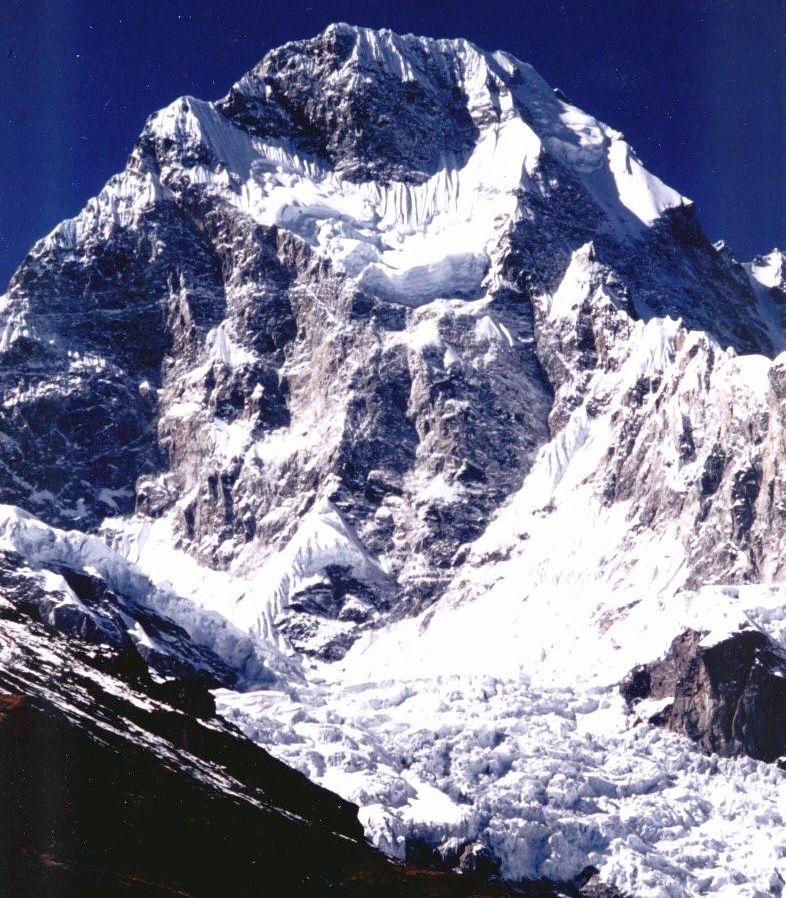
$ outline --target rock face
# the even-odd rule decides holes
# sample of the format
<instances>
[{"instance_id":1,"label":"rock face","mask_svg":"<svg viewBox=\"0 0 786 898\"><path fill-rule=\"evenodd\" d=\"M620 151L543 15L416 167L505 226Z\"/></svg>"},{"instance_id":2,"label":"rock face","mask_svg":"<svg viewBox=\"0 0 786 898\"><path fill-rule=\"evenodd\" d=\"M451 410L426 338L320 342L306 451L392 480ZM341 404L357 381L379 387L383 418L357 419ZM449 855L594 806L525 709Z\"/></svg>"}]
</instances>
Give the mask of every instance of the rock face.
<instances>
[{"instance_id":1,"label":"rock face","mask_svg":"<svg viewBox=\"0 0 786 898\"><path fill-rule=\"evenodd\" d=\"M646 429L664 428L649 401L672 390L658 373L639 379L628 396L585 397L588 382L619 362L635 321L669 314L739 351L771 353L781 345L781 303L769 262L757 261L747 272L730 254L707 243L689 203L645 170L621 135L557 97L530 67L503 53L486 54L465 41L436 41L338 25L318 37L273 50L217 104L184 97L150 118L125 167L82 212L35 246L10 283L3 305L0 359L4 373L0 496L57 524L91 530L113 513L166 519L179 545L207 565L244 572L268 562L291 573L269 577L270 590L241 615L262 637L284 639L304 653L339 658L362 629L424 608L438 598L501 504L521 486L539 450L585 400L590 414L621 400L627 406L603 488L604 502L628 499L644 466L634 444L651 445ZM686 411L679 426L680 463L702 467L700 509L685 516L707 517L726 491L735 509L725 544L708 561L719 576L761 564L766 551L752 534L761 516L768 530L781 500L767 486L776 455L763 406L753 443L762 449L726 468L732 434L704 434ZM609 299L585 295L575 320L556 322L543 304L576 265L576 254L591 254L592 286ZM710 372L721 349L708 337L693 366L707 369L704 381L690 380L697 411L712 401ZM641 517L646 527L686 500L648 491ZM338 536L322 558L312 550L311 510Z\"/></svg>"},{"instance_id":2,"label":"rock face","mask_svg":"<svg viewBox=\"0 0 786 898\"><path fill-rule=\"evenodd\" d=\"M623 695L632 704L643 699L662 699L673 696L673 702L653 716L653 721L690 737L708 751L723 756L743 754L767 762L777 761L786 753L786 653L762 632L743 631L712 645L702 646L700 634L689 630L675 640L664 659L635 669L622 684Z\"/></svg>"}]
</instances>

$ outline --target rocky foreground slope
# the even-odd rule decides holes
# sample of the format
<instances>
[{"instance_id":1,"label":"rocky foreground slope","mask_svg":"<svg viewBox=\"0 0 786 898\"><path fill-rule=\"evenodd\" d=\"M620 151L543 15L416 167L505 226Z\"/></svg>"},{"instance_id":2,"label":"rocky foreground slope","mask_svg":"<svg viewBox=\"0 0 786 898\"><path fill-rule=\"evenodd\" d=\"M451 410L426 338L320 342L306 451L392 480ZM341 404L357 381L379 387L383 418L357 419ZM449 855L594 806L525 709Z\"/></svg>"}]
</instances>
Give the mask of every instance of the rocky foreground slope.
<instances>
[{"instance_id":1,"label":"rocky foreground slope","mask_svg":"<svg viewBox=\"0 0 786 898\"><path fill-rule=\"evenodd\" d=\"M783 881L783 713L786 499L783 493L786 266L778 250L745 264L704 236L692 203L647 171L621 134L576 108L520 60L471 45L333 25L318 37L273 50L217 103L182 97L149 119L123 170L79 213L34 246L12 279L0 309L0 500L6 568L1 589L30 617L77 641L96 637L154 673L153 689L175 690L187 714L202 714L207 688L219 688L218 709L258 742L358 805L366 833L389 854L437 869L459 869L525 888L578 889L591 866L606 885L643 897L780 894Z\"/></svg>"},{"instance_id":2,"label":"rocky foreground slope","mask_svg":"<svg viewBox=\"0 0 786 898\"><path fill-rule=\"evenodd\" d=\"M209 651L190 642L181 628L129 596L139 575L117 558L104 576L79 566L79 553L73 553L66 568L63 535L48 530L53 539L38 546L37 566L31 569L22 556L6 547L0 554L0 893L9 896L176 896L271 894L323 898L326 896L396 896L396 898L504 898L513 894L557 898L558 895L607 895L599 884L584 889L565 882L565 890L546 880L514 887L489 882L482 865L465 860L462 877L429 865L394 863L367 844L355 807L273 758L216 715L215 701L207 687L227 680L227 668ZM44 528L36 528L31 539L29 518L12 522L27 532L29 550ZM125 595L113 592L126 572ZM578 880L583 887L589 881L591 870Z\"/></svg>"}]
</instances>

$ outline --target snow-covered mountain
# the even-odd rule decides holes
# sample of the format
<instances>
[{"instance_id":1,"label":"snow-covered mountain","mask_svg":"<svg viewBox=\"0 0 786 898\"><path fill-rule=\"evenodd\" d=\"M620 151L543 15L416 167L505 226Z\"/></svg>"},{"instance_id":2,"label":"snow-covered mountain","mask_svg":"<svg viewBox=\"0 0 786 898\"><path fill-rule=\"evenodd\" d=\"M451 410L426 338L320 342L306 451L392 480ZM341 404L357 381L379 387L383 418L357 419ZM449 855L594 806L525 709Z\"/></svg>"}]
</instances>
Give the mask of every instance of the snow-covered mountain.
<instances>
[{"instance_id":1,"label":"snow-covered mountain","mask_svg":"<svg viewBox=\"0 0 786 898\"><path fill-rule=\"evenodd\" d=\"M184 97L150 117L123 170L82 211L35 245L12 279L1 305L0 526L3 552L26 572L11 599L46 627L77 641L95 637L143 660L156 677L216 687L219 711L269 750L359 806L368 836L391 856L522 884L543 878L575 893L596 867L595 883L643 897L781 894L785 867L786 780L775 762L786 753L786 635L784 442L786 263L778 250L745 264L703 234L692 203L647 171L620 133L578 109L518 59L470 45L333 24L321 36L273 50L217 103Z\"/></svg>"}]
</instances>

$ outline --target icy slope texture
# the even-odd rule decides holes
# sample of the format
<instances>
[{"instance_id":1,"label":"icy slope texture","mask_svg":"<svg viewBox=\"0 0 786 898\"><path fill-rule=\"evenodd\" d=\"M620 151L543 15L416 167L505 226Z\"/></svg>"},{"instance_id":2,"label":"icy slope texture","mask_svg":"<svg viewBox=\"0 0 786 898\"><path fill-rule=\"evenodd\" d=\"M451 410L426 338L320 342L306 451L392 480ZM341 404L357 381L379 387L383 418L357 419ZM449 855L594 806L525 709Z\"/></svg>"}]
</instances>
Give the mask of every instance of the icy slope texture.
<instances>
[{"instance_id":1,"label":"icy slope texture","mask_svg":"<svg viewBox=\"0 0 786 898\"><path fill-rule=\"evenodd\" d=\"M725 898L758 898L782 895L785 848L786 777L777 767L748 759L725 759L706 755L697 744L645 722L658 708L658 702L643 703L629 716L619 694L566 688L546 689L527 683L525 678L457 677L421 680L409 679L348 687L315 685L287 695L274 691L218 694L219 711L283 760L361 806L360 817L374 843L396 857L433 855L431 862L460 867L471 855L486 857L487 867L516 882L520 877L568 881L590 865L599 868L601 880L636 898L684 898L708 894Z\"/></svg>"},{"instance_id":2,"label":"icy slope texture","mask_svg":"<svg viewBox=\"0 0 786 898\"><path fill-rule=\"evenodd\" d=\"M503 53L486 54L465 41L436 41L338 25L318 37L273 51L217 104L184 97L150 118L123 171L77 216L36 245L15 275L2 304L0 496L60 525L95 528L105 516L137 512L206 566L230 569L247 583L224 608L238 625L320 657L339 657L359 632L395 614L415 613L438 598L501 504L520 489L540 447L559 429L596 367L613 406L603 355L588 347L587 314L576 324L575 349L584 373L568 388L559 374L561 325L548 326L541 304L563 280L573 253L592 240L598 264L613 268L623 330L654 336L666 325L632 323L668 313L739 351L771 353L780 348L781 307L757 261L749 271L703 237L690 203L646 171L621 135L557 97L530 67ZM150 529L142 519L112 524L119 545ZM618 471L613 499L626 497L625 471ZM782 524L773 512L765 523L774 540ZM559 439L580 439L575 419ZM553 389L565 394L553 410Z\"/></svg>"},{"instance_id":3,"label":"icy slope texture","mask_svg":"<svg viewBox=\"0 0 786 898\"><path fill-rule=\"evenodd\" d=\"M241 736L235 728L216 717L206 669L209 653L191 646L192 657L184 655L185 633L132 605L126 596L111 595L97 569L111 582L140 590L140 576L89 537L52 531L29 517L4 510L0 574L0 891L6 896L67 895L95 898L118 894L148 898L178 895L190 898L283 894L297 898L322 898L327 894L352 898L486 898L522 895L556 898L566 893L542 883L532 890L487 884L469 861L464 876L392 862L367 845L354 805L317 786ZM130 613L138 613L135 629L155 623L157 639L169 641L182 660L175 675L162 683L156 657L147 656L150 672L129 642L114 638L118 621L130 624ZM43 566L65 561L72 565L62 579ZM616 893L571 890L571 896L618 898ZM10 542L41 565L33 569L7 546ZM92 574L76 573L75 566L88 560L97 565ZM79 597L67 590L81 583Z\"/></svg>"}]
</instances>

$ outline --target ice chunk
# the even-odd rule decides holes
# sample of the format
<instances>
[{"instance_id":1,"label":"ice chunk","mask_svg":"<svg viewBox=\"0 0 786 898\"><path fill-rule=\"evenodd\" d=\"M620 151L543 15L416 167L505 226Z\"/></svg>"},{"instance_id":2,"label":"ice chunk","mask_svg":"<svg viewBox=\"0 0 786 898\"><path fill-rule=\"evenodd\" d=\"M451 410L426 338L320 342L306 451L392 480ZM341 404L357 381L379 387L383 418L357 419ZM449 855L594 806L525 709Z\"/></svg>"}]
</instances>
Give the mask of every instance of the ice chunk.
<instances>
[{"instance_id":1,"label":"ice chunk","mask_svg":"<svg viewBox=\"0 0 786 898\"><path fill-rule=\"evenodd\" d=\"M360 286L374 295L386 300L412 306L417 306L439 298L473 298L478 296L483 278L488 268L488 260L484 253L466 253L446 256L433 262L400 269L377 263L368 266L359 279Z\"/></svg>"}]
</instances>

